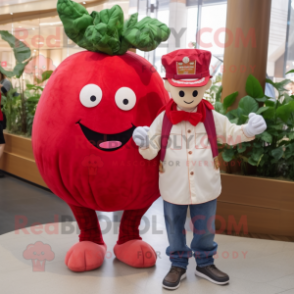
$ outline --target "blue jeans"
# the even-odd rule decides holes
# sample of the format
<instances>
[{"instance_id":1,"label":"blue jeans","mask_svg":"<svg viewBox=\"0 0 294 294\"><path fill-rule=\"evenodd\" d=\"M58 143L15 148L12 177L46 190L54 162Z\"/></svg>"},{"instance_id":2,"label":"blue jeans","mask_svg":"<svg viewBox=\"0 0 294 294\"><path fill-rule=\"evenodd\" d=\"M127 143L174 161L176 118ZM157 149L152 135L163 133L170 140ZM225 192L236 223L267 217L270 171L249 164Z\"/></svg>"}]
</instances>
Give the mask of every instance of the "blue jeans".
<instances>
[{"instance_id":1,"label":"blue jeans","mask_svg":"<svg viewBox=\"0 0 294 294\"><path fill-rule=\"evenodd\" d=\"M214 242L215 230L215 218L217 201L214 200L206 203L194 205L189 205L190 209L191 221L190 226L193 227L193 239L191 243L191 250L186 244L186 239L185 224L188 205L178 205L169 203L164 200L164 213L169 245L166 250L166 254L169 256L173 266L184 268L186 269L188 264L188 260L192 255L193 250L196 262L199 267L203 267L214 264L213 254L215 256L217 249L217 243Z\"/></svg>"}]
</instances>

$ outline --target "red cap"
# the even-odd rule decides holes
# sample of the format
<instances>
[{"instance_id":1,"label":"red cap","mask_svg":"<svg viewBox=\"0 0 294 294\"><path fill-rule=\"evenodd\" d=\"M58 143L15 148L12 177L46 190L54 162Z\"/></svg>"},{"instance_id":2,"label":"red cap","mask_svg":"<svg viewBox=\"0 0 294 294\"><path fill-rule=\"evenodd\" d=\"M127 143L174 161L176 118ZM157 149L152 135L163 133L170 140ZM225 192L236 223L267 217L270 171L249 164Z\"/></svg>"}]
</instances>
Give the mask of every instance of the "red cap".
<instances>
[{"instance_id":1,"label":"red cap","mask_svg":"<svg viewBox=\"0 0 294 294\"><path fill-rule=\"evenodd\" d=\"M209 69L211 58L211 52L205 50L193 49L181 49L172 52L163 56L162 57L162 63L165 68L166 72L166 77L163 79L168 79L170 84L176 87L200 87L206 85L209 81L211 77L210 74Z\"/></svg>"}]
</instances>

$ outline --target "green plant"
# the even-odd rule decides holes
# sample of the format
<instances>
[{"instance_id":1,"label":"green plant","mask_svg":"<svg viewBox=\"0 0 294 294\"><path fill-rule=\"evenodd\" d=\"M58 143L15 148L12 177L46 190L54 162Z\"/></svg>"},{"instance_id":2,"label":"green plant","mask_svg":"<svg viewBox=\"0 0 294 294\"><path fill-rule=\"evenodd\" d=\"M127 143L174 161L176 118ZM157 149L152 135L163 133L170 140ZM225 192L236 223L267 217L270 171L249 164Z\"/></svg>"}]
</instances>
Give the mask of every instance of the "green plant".
<instances>
[{"instance_id":1,"label":"green plant","mask_svg":"<svg viewBox=\"0 0 294 294\"><path fill-rule=\"evenodd\" d=\"M21 108L17 107L20 115L21 130L23 134L27 132L26 123L26 119L25 100L22 77L23 72L25 67L30 60L31 56L31 51L29 47L28 47L22 42L7 31L0 31L0 34L3 40L7 42L13 50L16 61L16 65L12 71L7 71L0 66L0 71L5 75L10 78L15 77L18 79L19 88L19 92L20 92L18 96L13 96L7 95L6 99L13 99L7 102L13 104L20 99L21 103L20 107ZM6 115L10 120L9 116L13 116L13 112L12 108L7 107L10 109ZM14 120L14 117L10 119L17 124L20 122L18 120ZM16 128L16 125L13 127Z\"/></svg>"},{"instance_id":2,"label":"green plant","mask_svg":"<svg viewBox=\"0 0 294 294\"><path fill-rule=\"evenodd\" d=\"M36 79L37 83L37 85L35 85L27 83L26 86L25 94L26 100L26 108L27 128L27 135L31 136L33 120L35 115L37 105L44 89L43 87L38 85L43 83L49 79L53 72L54 71L44 71L42 75L42 79Z\"/></svg>"},{"instance_id":3,"label":"green plant","mask_svg":"<svg viewBox=\"0 0 294 294\"><path fill-rule=\"evenodd\" d=\"M18 133L21 128L20 111L21 113L21 100L20 96L16 91L16 89L12 88L4 95L2 94L1 104L3 105L3 111L6 116L7 124L6 129L10 132L14 133Z\"/></svg>"},{"instance_id":4,"label":"green plant","mask_svg":"<svg viewBox=\"0 0 294 294\"><path fill-rule=\"evenodd\" d=\"M45 71L42 75L42 79L36 79L36 85L34 85L27 83L25 89L22 75L25 67L31 59L31 50L22 42L16 38L7 31L0 31L0 34L3 40L8 42L10 46L13 50L16 61L16 65L12 71L7 71L0 66L0 71L8 77L10 78L15 77L18 79L18 88L13 88L5 95L3 95L2 103L4 112L7 119L7 130L10 132L30 136L31 134L33 120L38 102L42 93L43 89L40 85L51 77L52 71Z\"/></svg>"},{"instance_id":5,"label":"green plant","mask_svg":"<svg viewBox=\"0 0 294 294\"><path fill-rule=\"evenodd\" d=\"M18 92L16 88L12 88L6 95L2 95L2 99L1 102L3 106L3 112L5 113L7 120L7 130L12 133L24 135L31 136L32 128L33 121L36 109L38 103L44 88L38 85L43 83L51 77L52 71L45 71L42 75L42 79L37 80L38 84L36 85L26 83L26 89L21 96ZM25 126L25 132L24 129L24 124Z\"/></svg>"},{"instance_id":6,"label":"green plant","mask_svg":"<svg viewBox=\"0 0 294 294\"><path fill-rule=\"evenodd\" d=\"M271 177L277 177L282 176L294 180L294 134L293 130L294 126L294 96L288 96L285 86L292 81L286 80L279 83L274 83L270 80L266 81L273 85L279 94L277 99L275 99L265 96L262 87L257 79L253 76L249 75L246 85L246 91L248 95L244 97L239 101L238 108L230 111L226 111L235 101L238 93L234 93L225 98L223 102L216 102L215 107L216 111L226 115L231 122L240 125L247 123L249 113L253 112L262 115L266 121L268 127L266 131L258 136L251 142L246 142L234 147L227 145L221 146L220 151L225 162L235 160L241 162L242 174L248 174L248 165L256 167L256 174L260 176Z\"/></svg>"}]
</instances>

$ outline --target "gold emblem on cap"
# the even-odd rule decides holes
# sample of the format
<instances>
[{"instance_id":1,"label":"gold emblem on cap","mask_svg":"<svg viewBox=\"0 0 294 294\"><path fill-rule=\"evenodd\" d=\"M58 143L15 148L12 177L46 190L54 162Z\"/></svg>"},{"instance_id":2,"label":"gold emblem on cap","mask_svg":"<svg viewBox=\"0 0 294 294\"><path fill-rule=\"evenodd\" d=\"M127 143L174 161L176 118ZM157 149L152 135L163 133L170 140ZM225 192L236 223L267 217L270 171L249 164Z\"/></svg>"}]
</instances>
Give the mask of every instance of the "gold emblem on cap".
<instances>
[{"instance_id":1,"label":"gold emblem on cap","mask_svg":"<svg viewBox=\"0 0 294 294\"><path fill-rule=\"evenodd\" d=\"M183 58L183 63L187 64L187 62L188 64L190 60L189 57L187 57L187 56Z\"/></svg>"}]
</instances>

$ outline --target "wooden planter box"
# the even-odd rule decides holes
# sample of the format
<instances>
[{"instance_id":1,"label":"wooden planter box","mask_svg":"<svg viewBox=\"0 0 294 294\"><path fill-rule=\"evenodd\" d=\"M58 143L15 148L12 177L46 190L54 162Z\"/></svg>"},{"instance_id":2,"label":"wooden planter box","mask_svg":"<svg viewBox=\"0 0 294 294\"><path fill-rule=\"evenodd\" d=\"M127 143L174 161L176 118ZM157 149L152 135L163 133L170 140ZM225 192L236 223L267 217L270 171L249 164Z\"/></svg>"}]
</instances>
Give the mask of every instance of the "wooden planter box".
<instances>
[{"instance_id":1,"label":"wooden planter box","mask_svg":"<svg viewBox=\"0 0 294 294\"><path fill-rule=\"evenodd\" d=\"M4 135L6 143L3 155L0 160L0 169L5 171L16 176L36 184L47 188L47 187L40 174L36 165L33 153L31 139L7 133L4 132Z\"/></svg>"},{"instance_id":2,"label":"wooden planter box","mask_svg":"<svg viewBox=\"0 0 294 294\"><path fill-rule=\"evenodd\" d=\"M281 236L294 236L294 182L255 177L226 174L222 174L222 180L223 190L218 202L217 215L221 217L216 221L218 230L224 230L224 225L226 221L225 231L228 233L232 227L232 219L235 219L237 224L242 220L246 220L249 233L254 233Z\"/></svg>"},{"instance_id":3,"label":"wooden planter box","mask_svg":"<svg viewBox=\"0 0 294 294\"><path fill-rule=\"evenodd\" d=\"M243 224L239 229L244 233L244 221L245 219L249 233L254 233L281 236L294 236L294 182L290 182L286 181L226 174L222 174L222 179L223 191L218 200L217 218L216 222L218 230L229 233L232 228L232 233L239 233L233 227L239 224ZM44 187L47 187L40 175L35 162L32 149L31 139L26 138L19 136L5 133L6 146L4 154L0 161L0 169L4 170L9 173Z\"/></svg>"}]
</instances>

